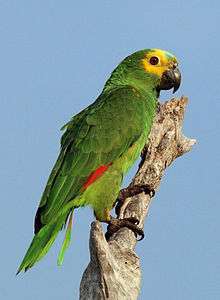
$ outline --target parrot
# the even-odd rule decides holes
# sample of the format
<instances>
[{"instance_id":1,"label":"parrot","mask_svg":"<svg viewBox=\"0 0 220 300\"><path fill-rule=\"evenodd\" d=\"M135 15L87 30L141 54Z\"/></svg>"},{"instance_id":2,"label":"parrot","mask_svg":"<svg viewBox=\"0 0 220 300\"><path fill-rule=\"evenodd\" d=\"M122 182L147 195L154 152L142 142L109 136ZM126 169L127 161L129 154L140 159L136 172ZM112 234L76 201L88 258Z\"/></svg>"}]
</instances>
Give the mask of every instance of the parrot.
<instances>
[{"instance_id":1,"label":"parrot","mask_svg":"<svg viewBox=\"0 0 220 300\"><path fill-rule=\"evenodd\" d=\"M114 219L110 213L115 204L125 175L138 158L148 139L157 110L161 90L168 90L173 89L173 93L177 91L181 82L181 76L176 56L167 51L155 48L140 50L128 56L115 68L106 82L102 91L95 101L86 108L71 118L69 122L62 127L63 133L61 140L60 153L48 179L37 210L34 223L34 237L16 273L25 272L46 255L61 230L66 228L65 237L58 256L58 265L63 264L64 254L70 244L72 227L73 211L78 207L89 206L93 209L96 220L110 224ZM127 227L135 230L135 226L131 220L127 220ZM117 219L118 224L124 226L123 220Z\"/></svg>"}]
</instances>

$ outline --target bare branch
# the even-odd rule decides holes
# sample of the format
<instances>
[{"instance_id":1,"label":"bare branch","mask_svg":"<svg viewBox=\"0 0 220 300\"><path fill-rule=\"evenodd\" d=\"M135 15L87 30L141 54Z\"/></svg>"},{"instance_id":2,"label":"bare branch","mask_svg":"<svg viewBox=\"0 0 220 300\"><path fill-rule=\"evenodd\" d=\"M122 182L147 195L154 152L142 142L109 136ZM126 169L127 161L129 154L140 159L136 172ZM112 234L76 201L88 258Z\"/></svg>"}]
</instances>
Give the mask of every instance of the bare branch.
<instances>
[{"instance_id":1,"label":"bare branch","mask_svg":"<svg viewBox=\"0 0 220 300\"><path fill-rule=\"evenodd\" d=\"M107 243L100 223L97 221L92 223L90 235L90 252L91 260L84 273L81 281L80 290L80 300L88 300L121 299L132 300L137 299L140 291L141 274L140 261L134 250L137 241L132 231L127 228L122 228L112 236ZM151 201L152 194L150 191L154 191L158 189L162 177L167 167L178 157L190 151L196 140L185 137L182 133L182 126L185 108L188 101L185 96L180 99L173 99L159 106L156 118L148 141L142 152L142 160L140 164L139 169L128 188L128 192L134 186L146 186L149 192L146 191L132 197L128 197L123 203L120 209L118 218L135 217L140 221L139 227L143 228L145 219L147 215Z\"/></svg>"}]
</instances>

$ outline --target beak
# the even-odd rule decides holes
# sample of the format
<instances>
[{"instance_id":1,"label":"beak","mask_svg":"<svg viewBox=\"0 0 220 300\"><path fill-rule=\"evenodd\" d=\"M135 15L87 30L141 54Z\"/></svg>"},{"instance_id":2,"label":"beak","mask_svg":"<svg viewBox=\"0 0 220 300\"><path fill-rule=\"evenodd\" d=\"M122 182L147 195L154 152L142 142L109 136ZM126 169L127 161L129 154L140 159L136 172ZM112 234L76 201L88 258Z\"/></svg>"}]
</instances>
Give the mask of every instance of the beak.
<instances>
[{"instance_id":1,"label":"beak","mask_svg":"<svg viewBox=\"0 0 220 300\"><path fill-rule=\"evenodd\" d=\"M174 68L167 70L163 73L158 87L159 92L161 90L168 90L173 88L173 93L175 93L178 89L180 85L181 81L181 74L178 68L174 67Z\"/></svg>"}]
</instances>

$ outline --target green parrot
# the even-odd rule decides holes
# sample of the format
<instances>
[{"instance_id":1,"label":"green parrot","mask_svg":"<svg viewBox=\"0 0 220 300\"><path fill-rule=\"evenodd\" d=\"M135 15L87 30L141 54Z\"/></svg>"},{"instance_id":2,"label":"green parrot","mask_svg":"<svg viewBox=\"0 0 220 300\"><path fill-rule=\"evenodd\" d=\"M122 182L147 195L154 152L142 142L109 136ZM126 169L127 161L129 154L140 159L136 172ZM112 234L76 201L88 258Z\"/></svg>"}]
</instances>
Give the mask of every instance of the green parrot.
<instances>
[{"instance_id":1,"label":"green parrot","mask_svg":"<svg viewBox=\"0 0 220 300\"><path fill-rule=\"evenodd\" d=\"M65 130L61 139L61 151L50 175L35 216L34 237L17 273L28 270L46 254L55 240L60 230L66 226L66 234L58 258L58 265L62 264L65 251L70 244L73 209L87 205L91 206L97 220L111 224L112 219L110 213L116 201L125 174L138 158L148 138L156 112L160 90L173 89L173 93L180 87L181 75L177 67L178 63L176 57L169 52L158 49L145 49L134 53L124 59L115 69L105 84L102 92L94 102L71 119L62 129Z\"/></svg>"}]
</instances>

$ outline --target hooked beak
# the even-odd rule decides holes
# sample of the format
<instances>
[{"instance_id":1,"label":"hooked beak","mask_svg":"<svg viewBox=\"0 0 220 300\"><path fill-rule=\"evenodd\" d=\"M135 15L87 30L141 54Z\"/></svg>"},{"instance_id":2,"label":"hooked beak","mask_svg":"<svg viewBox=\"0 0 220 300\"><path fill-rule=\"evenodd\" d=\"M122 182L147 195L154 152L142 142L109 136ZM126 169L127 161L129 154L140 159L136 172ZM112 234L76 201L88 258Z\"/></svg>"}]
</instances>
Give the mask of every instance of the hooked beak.
<instances>
[{"instance_id":1,"label":"hooked beak","mask_svg":"<svg viewBox=\"0 0 220 300\"><path fill-rule=\"evenodd\" d=\"M174 68L166 70L162 75L158 88L157 88L159 93L160 90L168 90L173 88L173 93L175 93L178 89L180 85L181 81L181 74L178 68L174 67Z\"/></svg>"}]
</instances>

